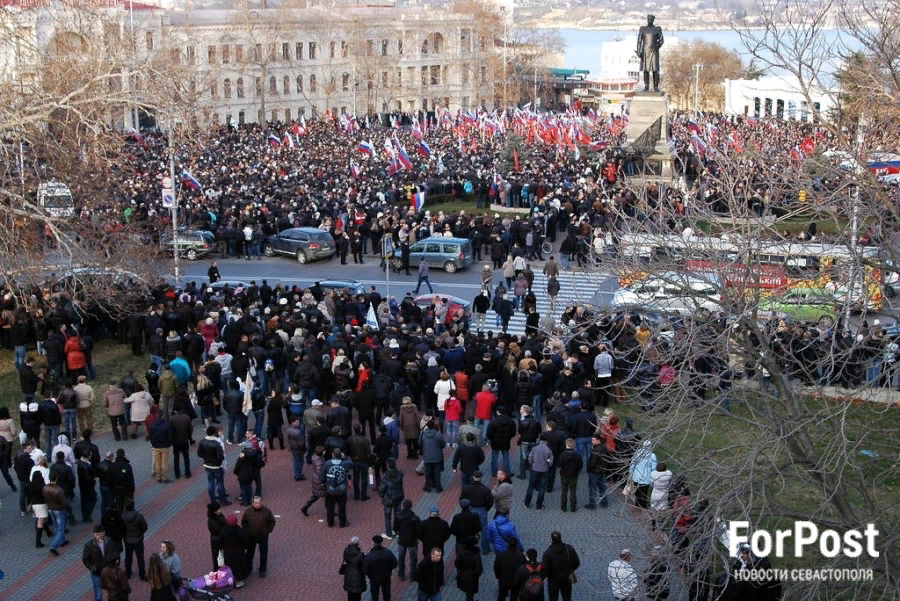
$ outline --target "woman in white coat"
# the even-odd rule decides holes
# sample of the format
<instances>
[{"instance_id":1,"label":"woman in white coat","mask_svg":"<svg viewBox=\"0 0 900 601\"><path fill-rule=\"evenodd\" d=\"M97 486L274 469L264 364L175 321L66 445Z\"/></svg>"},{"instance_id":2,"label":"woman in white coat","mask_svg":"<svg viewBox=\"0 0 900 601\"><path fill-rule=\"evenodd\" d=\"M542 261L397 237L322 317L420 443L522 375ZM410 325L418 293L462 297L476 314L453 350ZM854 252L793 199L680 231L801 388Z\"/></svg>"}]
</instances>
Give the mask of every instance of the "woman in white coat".
<instances>
[{"instance_id":1,"label":"woman in white coat","mask_svg":"<svg viewBox=\"0 0 900 601\"><path fill-rule=\"evenodd\" d=\"M651 509L654 513L667 511L670 508L668 500L669 491L673 475L664 462L659 462L656 467L651 473L652 486L653 488L650 500ZM652 519L652 527L655 529L656 525L656 519Z\"/></svg>"}]
</instances>

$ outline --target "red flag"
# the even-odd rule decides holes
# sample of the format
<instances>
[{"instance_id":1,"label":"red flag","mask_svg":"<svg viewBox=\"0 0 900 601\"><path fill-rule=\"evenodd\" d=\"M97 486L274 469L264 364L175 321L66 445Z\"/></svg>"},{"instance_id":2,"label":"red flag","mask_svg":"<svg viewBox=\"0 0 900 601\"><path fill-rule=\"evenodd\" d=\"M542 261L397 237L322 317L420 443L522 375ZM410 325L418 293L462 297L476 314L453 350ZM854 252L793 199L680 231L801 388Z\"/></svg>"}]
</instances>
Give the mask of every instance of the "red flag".
<instances>
[{"instance_id":1,"label":"red flag","mask_svg":"<svg viewBox=\"0 0 900 601\"><path fill-rule=\"evenodd\" d=\"M518 174L520 172L519 159L516 149L513 149L513 156L514 160L515 170Z\"/></svg>"},{"instance_id":2,"label":"red flag","mask_svg":"<svg viewBox=\"0 0 900 601\"><path fill-rule=\"evenodd\" d=\"M815 150L816 144L815 140L811 137L804 140L802 144L802 150L808 155L813 154Z\"/></svg>"}]
</instances>

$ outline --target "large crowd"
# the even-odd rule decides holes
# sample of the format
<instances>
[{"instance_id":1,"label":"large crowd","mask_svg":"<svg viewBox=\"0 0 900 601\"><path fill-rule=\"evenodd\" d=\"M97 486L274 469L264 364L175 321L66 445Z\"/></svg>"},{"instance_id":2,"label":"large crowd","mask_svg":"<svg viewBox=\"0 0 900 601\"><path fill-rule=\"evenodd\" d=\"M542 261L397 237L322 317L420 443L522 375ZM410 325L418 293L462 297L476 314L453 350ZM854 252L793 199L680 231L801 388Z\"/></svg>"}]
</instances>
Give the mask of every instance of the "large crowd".
<instances>
[{"instance_id":1,"label":"large crowd","mask_svg":"<svg viewBox=\"0 0 900 601\"><path fill-rule=\"evenodd\" d=\"M323 510L328 527L349 527L356 502L379 502L384 508L383 530L368 553L355 536L342 556L343 587L352 601L368 588L389 598L392 571L417 583L420 599L441 599L446 559L453 556L458 588L473 600L484 577L483 556L493 552L499 599L572 599L580 563L578 552L555 531L543 553L521 541L515 523L546 507L547 493L559 488L560 511L603 510L618 485L637 510L669 521L667 538L686 566L711 541L692 527L708 508L705 499L692 499L688 483L656 458L652 444L616 415L614 406L651 374L654 407L678 373L721 375L719 392L692 387L727 407L729 360L713 347L674 363L664 348L691 324L685 319L665 325L669 338L634 316L612 315L602 319L583 307L568 307L561 320L580 335L561 341L550 327L531 320L527 336L514 336L462 321L439 300L424 310L409 296L401 300L312 287L286 287L264 280L242 289L208 287L204 282L127 294L124 311L107 314L99 303L80 311L52 285L35 291L27 310L9 293L2 300L4 346L14 349L23 397L17 417L0 408L0 466L11 487L18 488L21 515L33 517L36 545L48 534L54 556L67 544L66 525L101 518L82 553L99 601L105 589L115 599L127 598L134 560L156 599L175 598L182 587L217 589L243 585L255 569L266 577L270 535L278 521L263 502L262 479L269 453L291 453L294 480L311 480L302 515ZM385 156L360 157L359 142L378 144L395 136L410 149L418 142L411 129L344 131L337 123L317 122L298 134L290 125L244 126L209 132L180 147L181 167L199 185L182 186L180 221L215 233L224 257L288 226L328 228L356 254L378 250L381 236L391 235L399 247L436 232L468 238L494 262L482 280L489 294L496 278L527 305L531 286L526 259L540 257L541 240L562 237L562 257L577 259L594 237L644 219L659 198L639 197L626 187L629 169L617 146L623 125L619 120L566 116L590 131L597 150L576 154L557 143L537 142L511 163L502 151L516 130L464 133L438 119L425 134L431 155L411 158L412 168L395 170ZM211 572L202 582L185 579L171 540L144 562L146 520L135 505L134 473L123 449L102 454L92 439L95 407L105 407L115 441L143 436L150 442L154 480L168 482L170 453L175 478L190 477L197 459L208 483ZM150 134L130 141L122 177L109 204L83 216L162 231L168 215L158 204L159 181L167 171L164 137ZM692 142L697 124L678 116L673 126L686 184L664 200L686 211L700 202L717 202L711 178L721 158ZM646 569L637 569L627 548L608 566L608 582L615 599L667 598L669 560L656 553ZM461 472L460 510L448 523L434 507L423 517L411 510L412 477L397 466L401 450L420 463L424 492L442 492L442 470ZM110 384L98 400L92 354L95 342L107 337L149 356L147 373L100 374ZM522 219L413 209L413 195L424 190L427 195L474 196L480 206L531 207ZM773 341L801 350L784 358L804 367L811 336L826 340L838 334L786 327L772 332ZM712 117L699 124L751 145L764 124ZM760 172L757 192L766 211L794 199ZM735 599L775 599L778 591L730 580L722 584ZM802 141L816 133L811 125L779 125L783 139ZM688 583L692 599L706 599L711 585L702 575ZM523 509L510 506L515 476L527 481ZM577 502L578 479L588 480L588 503ZM241 517L221 511L237 499L243 508ZM806 369L803 377L830 378L832 373ZM370 307L377 316L378 328L364 326ZM744 568L762 561L746 553L739 560ZM295 144L267 142L294 134ZM397 555L385 544L397 540Z\"/></svg>"}]
</instances>

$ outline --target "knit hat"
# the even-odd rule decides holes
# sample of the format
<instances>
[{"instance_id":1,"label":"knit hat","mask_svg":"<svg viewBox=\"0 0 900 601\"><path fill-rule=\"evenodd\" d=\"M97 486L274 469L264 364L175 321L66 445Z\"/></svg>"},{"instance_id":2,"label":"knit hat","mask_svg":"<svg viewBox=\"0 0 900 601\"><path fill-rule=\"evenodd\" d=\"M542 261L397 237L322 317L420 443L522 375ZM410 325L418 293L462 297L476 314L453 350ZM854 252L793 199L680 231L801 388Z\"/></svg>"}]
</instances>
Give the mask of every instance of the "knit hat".
<instances>
[{"instance_id":1,"label":"knit hat","mask_svg":"<svg viewBox=\"0 0 900 601\"><path fill-rule=\"evenodd\" d=\"M469 507L471 502L467 499L461 499L459 502L460 507L464 509Z\"/></svg>"},{"instance_id":2,"label":"knit hat","mask_svg":"<svg viewBox=\"0 0 900 601\"><path fill-rule=\"evenodd\" d=\"M226 519L228 525L233 526L237 525L238 523L238 519L236 515L228 515Z\"/></svg>"}]
</instances>

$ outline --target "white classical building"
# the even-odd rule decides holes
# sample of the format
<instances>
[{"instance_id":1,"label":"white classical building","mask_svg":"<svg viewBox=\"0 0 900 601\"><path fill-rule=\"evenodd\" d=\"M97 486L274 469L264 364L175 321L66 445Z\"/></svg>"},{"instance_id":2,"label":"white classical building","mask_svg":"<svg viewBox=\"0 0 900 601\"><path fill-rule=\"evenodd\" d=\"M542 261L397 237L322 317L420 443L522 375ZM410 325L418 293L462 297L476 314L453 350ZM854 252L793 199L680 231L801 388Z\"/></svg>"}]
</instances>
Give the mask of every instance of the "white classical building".
<instances>
[{"instance_id":1,"label":"white classical building","mask_svg":"<svg viewBox=\"0 0 900 601\"><path fill-rule=\"evenodd\" d=\"M640 61L636 53L636 35L624 37L609 41L602 42L600 48L601 72L594 77L607 79L612 78L638 81L641 76L639 71ZM660 54L661 64L664 60L666 55L676 49L680 43L680 39L674 36L670 37L666 36Z\"/></svg>"},{"instance_id":2,"label":"white classical building","mask_svg":"<svg viewBox=\"0 0 900 601\"><path fill-rule=\"evenodd\" d=\"M725 80L725 113L759 118L764 117L775 117L779 119L791 119L803 121L813 121L815 111L827 118L839 107L836 92L815 86L809 89L809 99L803 92L799 83L795 78L786 76L771 76L753 80L741 79Z\"/></svg>"},{"instance_id":3,"label":"white classical building","mask_svg":"<svg viewBox=\"0 0 900 601\"><path fill-rule=\"evenodd\" d=\"M359 115L449 108L466 110L494 104L494 79L487 58L495 52L494 40L475 34L477 24L472 16L431 9L398 8L391 6L342 6L293 9L231 10L165 10L135 3L133 11L113 0L104 0L111 4L102 8L102 25L71 31L72 17L48 4L31 10L25 17L17 17L17 25L29 41L29 56L19 56L18 45L0 43L0 79L10 84L40 77L42 56L87 45L86 37L119 36L134 39L134 64L154 64L152 71L144 69L140 77L168 77L180 83L178 101L190 108L190 119L206 123L246 123L316 117L326 113ZM111 117L113 128L135 128L137 111ZM140 103L142 81L124 79L118 83Z\"/></svg>"}]
</instances>

